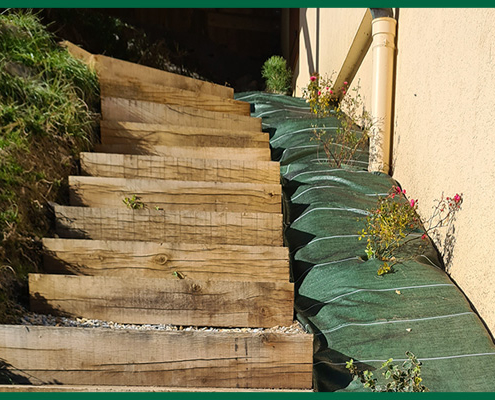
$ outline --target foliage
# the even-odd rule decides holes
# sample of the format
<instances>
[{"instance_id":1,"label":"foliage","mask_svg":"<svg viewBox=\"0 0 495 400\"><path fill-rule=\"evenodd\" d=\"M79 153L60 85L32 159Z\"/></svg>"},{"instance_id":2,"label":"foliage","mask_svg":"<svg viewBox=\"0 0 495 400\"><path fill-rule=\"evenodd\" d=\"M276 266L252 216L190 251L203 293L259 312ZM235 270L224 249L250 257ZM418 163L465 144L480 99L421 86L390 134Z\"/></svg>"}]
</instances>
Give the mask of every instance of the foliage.
<instances>
[{"instance_id":1,"label":"foliage","mask_svg":"<svg viewBox=\"0 0 495 400\"><path fill-rule=\"evenodd\" d=\"M0 322L7 321L17 295L23 292L22 286L28 272L37 270L42 261L39 240L50 228L44 205L47 201L64 201L67 195L66 177L76 169L76 158L80 151L90 149L94 140L99 98L99 88L96 74L55 43L52 36L31 12L6 10L0 16L0 239L0 264L9 268L0 268Z\"/></svg>"},{"instance_id":2,"label":"foliage","mask_svg":"<svg viewBox=\"0 0 495 400\"><path fill-rule=\"evenodd\" d=\"M369 135L374 125L371 115L365 110L359 84L349 90L349 83L344 81L344 86L340 88L340 93L336 93L331 77L321 77L317 72L310 77L310 82L307 87L303 89L303 95L310 106L311 112L319 118L325 117L331 114L335 115L338 122L338 126L335 133L314 127L314 139L320 143L325 153L330 166L340 168L344 165L352 165L354 156L357 150L367 148Z\"/></svg>"},{"instance_id":3,"label":"foliage","mask_svg":"<svg viewBox=\"0 0 495 400\"><path fill-rule=\"evenodd\" d=\"M422 384L421 371L421 362L418 361L414 354L408 351L405 355L409 358L402 363L402 368L392 363L394 359L390 359L383 363L380 370L385 370L382 374L387 381L385 385L377 385L378 379L374 377L373 372L367 370L363 371L359 371L352 359L346 363L346 367L355 379L359 379L363 384L365 388L369 388L373 392L427 392L430 390Z\"/></svg>"},{"instance_id":4,"label":"foliage","mask_svg":"<svg viewBox=\"0 0 495 400\"><path fill-rule=\"evenodd\" d=\"M140 202L140 197L135 196L137 195L132 195L132 197L126 197L123 199L123 203L129 208L132 209L142 209L146 208L146 204L141 201Z\"/></svg>"},{"instance_id":5,"label":"foliage","mask_svg":"<svg viewBox=\"0 0 495 400\"><path fill-rule=\"evenodd\" d=\"M406 200L405 196L406 190L394 185L386 197L379 197L376 206L368 211L366 219L366 226L360 233L359 240L367 238L366 254L369 260L375 258L385 261L392 261L392 263L384 263L378 271L378 276L393 272L393 265L397 262L396 253L397 249L412 241L420 239L425 242L429 232L447 225L454 220L455 215L462 205L462 194L444 198L443 195L433 208L435 210L427 221L424 228L417 213L418 201L414 199Z\"/></svg>"},{"instance_id":6,"label":"foliage","mask_svg":"<svg viewBox=\"0 0 495 400\"><path fill-rule=\"evenodd\" d=\"M283 94L290 94L292 91L292 74L290 70L287 66L286 61L282 56L272 56L263 64L262 71L262 77L265 78L266 84L266 88L268 92Z\"/></svg>"}]
</instances>

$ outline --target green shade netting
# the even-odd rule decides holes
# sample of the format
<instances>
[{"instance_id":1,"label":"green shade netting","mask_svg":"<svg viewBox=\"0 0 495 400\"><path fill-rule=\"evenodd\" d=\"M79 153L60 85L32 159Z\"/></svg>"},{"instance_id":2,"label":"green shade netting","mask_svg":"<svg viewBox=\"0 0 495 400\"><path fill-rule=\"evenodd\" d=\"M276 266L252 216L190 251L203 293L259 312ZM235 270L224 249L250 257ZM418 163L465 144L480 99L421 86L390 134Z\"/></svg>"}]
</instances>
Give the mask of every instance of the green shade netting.
<instances>
[{"instance_id":1,"label":"green shade netting","mask_svg":"<svg viewBox=\"0 0 495 400\"><path fill-rule=\"evenodd\" d=\"M316 391L364 391L361 383L352 381L345 367L346 360L354 359L360 368L374 370L391 357L398 363L406 359L405 351L412 351L423 364L422 371L423 383L432 391L495 391L495 346L489 333L462 293L443 270L435 248L430 242L420 251L418 247L421 231L416 232L417 242L411 242L398 252L398 258L408 259L396 265L394 273L378 277L379 260L366 260L365 251L366 242L358 240L368 210L376 204L378 196L386 194L397 182L387 175L367 172L368 152L363 150L355 154L353 166L340 169L329 166L324 151L313 139L315 127L334 132L339 123L334 116L318 119L312 116L306 102L302 99L256 92L239 93L235 98L252 103L252 116L262 118L263 130L269 132L273 159L280 162L283 188L284 238L290 251L292 280L295 284L295 316L315 337L313 378Z\"/></svg>"}]
</instances>

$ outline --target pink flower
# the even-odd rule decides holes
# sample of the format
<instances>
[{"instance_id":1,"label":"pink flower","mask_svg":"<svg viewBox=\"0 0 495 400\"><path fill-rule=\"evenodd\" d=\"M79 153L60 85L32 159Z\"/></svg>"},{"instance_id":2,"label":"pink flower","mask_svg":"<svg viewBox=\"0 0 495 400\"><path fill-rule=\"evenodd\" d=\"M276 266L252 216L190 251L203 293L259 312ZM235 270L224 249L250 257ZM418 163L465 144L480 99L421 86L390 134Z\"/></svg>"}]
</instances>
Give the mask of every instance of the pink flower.
<instances>
[{"instance_id":1,"label":"pink flower","mask_svg":"<svg viewBox=\"0 0 495 400\"><path fill-rule=\"evenodd\" d=\"M411 199L410 202L411 207L414 207L416 203L417 202L413 199Z\"/></svg>"},{"instance_id":2,"label":"pink flower","mask_svg":"<svg viewBox=\"0 0 495 400\"><path fill-rule=\"evenodd\" d=\"M344 96L346 93L345 89L343 92Z\"/></svg>"},{"instance_id":3,"label":"pink flower","mask_svg":"<svg viewBox=\"0 0 495 400\"><path fill-rule=\"evenodd\" d=\"M403 189L402 192L404 194L406 194L406 189Z\"/></svg>"},{"instance_id":4,"label":"pink flower","mask_svg":"<svg viewBox=\"0 0 495 400\"><path fill-rule=\"evenodd\" d=\"M454 197L454 201L457 203L459 203L461 200L461 196L458 194L457 193Z\"/></svg>"},{"instance_id":5,"label":"pink flower","mask_svg":"<svg viewBox=\"0 0 495 400\"><path fill-rule=\"evenodd\" d=\"M311 76L310 79L313 83L316 79L316 76Z\"/></svg>"},{"instance_id":6,"label":"pink flower","mask_svg":"<svg viewBox=\"0 0 495 400\"><path fill-rule=\"evenodd\" d=\"M344 81L344 85L348 85L348 82L346 81Z\"/></svg>"},{"instance_id":7,"label":"pink flower","mask_svg":"<svg viewBox=\"0 0 495 400\"><path fill-rule=\"evenodd\" d=\"M318 91L318 95L321 95L321 91Z\"/></svg>"},{"instance_id":8,"label":"pink flower","mask_svg":"<svg viewBox=\"0 0 495 400\"><path fill-rule=\"evenodd\" d=\"M399 193L401 192L400 188L397 186L396 185L395 190L398 194Z\"/></svg>"},{"instance_id":9,"label":"pink flower","mask_svg":"<svg viewBox=\"0 0 495 400\"><path fill-rule=\"evenodd\" d=\"M426 240L426 236L427 237L425 232L421 237L422 240Z\"/></svg>"},{"instance_id":10,"label":"pink flower","mask_svg":"<svg viewBox=\"0 0 495 400\"><path fill-rule=\"evenodd\" d=\"M334 91L330 90L330 94L333 94L333 92Z\"/></svg>"}]
</instances>

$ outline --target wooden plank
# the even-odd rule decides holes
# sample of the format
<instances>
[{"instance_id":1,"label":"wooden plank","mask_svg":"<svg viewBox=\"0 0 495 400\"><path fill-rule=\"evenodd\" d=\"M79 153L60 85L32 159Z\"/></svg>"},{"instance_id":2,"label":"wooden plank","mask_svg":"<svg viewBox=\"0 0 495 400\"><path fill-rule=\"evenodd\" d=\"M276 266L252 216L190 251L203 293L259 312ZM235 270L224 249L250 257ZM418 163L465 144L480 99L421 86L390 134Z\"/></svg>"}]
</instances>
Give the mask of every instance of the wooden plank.
<instances>
[{"instance_id":1,"label":"wooden plank","mask_svg":"<svg viewBox=\"0 0 495 400\"><path fill-rule=\"evenodd\" d=\"M193 127L197 127L245 130L256 132L261 132L261 119L248 116L244 116L203 110L191 107L163 104L153 102L113 97L103 97L101 100L101 106L102 116L104 120L124 121L158 124L164 124L181 125Z\"/></svg>"},{"instance_id":2,"label":"wooden plank","mask_svg":"<svg viewBox=\"0 0 495 400\"><path fill-rule=\"evenodd\" d=\"M233 332L214 332L182 331L168 332L32 326L2 325L0 329L0 352L6 365L4 371L9 372L9 376L37 385L45 383L68 385L120 385L186 387L280 388L312 388L312 334L297 334Z\"/></svg>"},{"instance_id":3,"label":"wooden plank","mask_svg":"<svg viewBox=\"0 0 495 400\"><path fill-rule=\"evenodd\" d=\"M193 181L228 182L262 183L269 184L278 184L280 180L280 167L278 162L233 160L217 160L150 156L101 153L80 153L81 170L82 174L93 176L124 178L131 179L136 178Z\"/></svg>"},{"instance_id":4,"label":"wooden plank","mask_svg":"<svg viewBox=\"0 0 495 400\"><path fill-rule=\"evenodd\" d=\"M184 279L203 280L270 281L289 282L289 256L287 248L276 246L249 246L192 244L182 243L161 243L130 241L110 241L44 238L44 271L50 273L98 276L107 275L132 278L141 277L152 278L179 279L174 273L178 272Z\"/></svg>"},{"instance_id":5,"label":"wooden plank","mask_svg":"<svg viewBox=\"0 0 495 400\"><path fill-rule=\"evenodd\" d=\"M288 282L257 282L178 279L174 280L158 278L128 278L108 276L86 276L43 274L29 274L30 308L33 312L55 315L78 317L136 324L163 324L226 327L269 327L291 325L293 314L293 284Z\"/></svg>"},{"instance_id":6,"label":"wooden plank","mask_svg":"<svg viewBox=\"0 0 495 400\"><path fill-rule=\"evenodd\" d=\"M34 385L22 384L18 385L14 384L12 385L0 385L0 392L12 392L16 393L23 392L298 392L302 393L307 392L313 392L309 389L273 389L225 388L185 387L170 387L148 386L113 386L97 385L66 385L56 384Z\"/></svg>"},{"instance_id":7,"label":"wooden plank","mask_svg":"<svg viewBox=\"0 0 495 400\"><path fill-rule=\"evenodd\" d=\"M246 102L211 95L193 91L180 89L163 85L152 84L142 81L118 79L112 77L108 78L100 79L101 97L115 97L175 105L192 107L209 111L220 112L248 116L250 115L250 104Z\"/></svg>"},{"instance_id":8,"label":"wooden plank","mask_svg":"<svg viewBox=\"0 0 495 400\"><path fill-rule=\"evenodd\" d=\"M166 156L180 158L214 159L221 160L236 160L269 161L271 158L269 148L247 148L225 147L212 147L172 146L154 145L144 142L136 142L136 144L129 143L121 144L97 144L94 149L99 152L118 154L153 155L160 156Z\"/></svg>"},{"instance_id":9,"label":"wooden plank","mask_svg":"<svg viewBox=\"0 0 495 400\"><path fill-rule=\"evenodd\" d=\"M282 246L282 215L267 213L224 213L193 211L160 211L147 209L139 210L75 207L62 206L51 203L55 213L56 233L63 238L109 240L150 241L176 243L219 244L256 246L260 245L271 246Z\"/></svg>"},{"instance_id":10,"label":"wooden plank","mask_svg":"<svg viewBox=\"0 0 495 400\"><path fill-rule=\"evenodd\" d=\"M227 98L233 98L235 92L232 88L188 77L168 72L102 55L95 55L97 71L101 78L116 78L126 80L142 81L151 84L159 84L186 90L217 96Z\"/></svg>"},{"instance_id":11,"label":"wooden plank","mask_svg":"<svg viewBox=\"0 0 495 400\"><path fill-rule=\"evenodd\" d=\"M70 53L76 58L95 67L100 79L120 79L124 81L131 80L145 82L149 84L153 84L164 85L180 89L227 98L233 98L234 92L232 88L188 77L133 63L101 55L94 55L86 51L80 47L68 41L62 41L61 45L67 48Z\"/></svg>"},{"instance_id":12,"label":"wooden plank","mask_svg":"<svg viewBox=\"0 0 495 400\"><path fill-rule=\"evenodd\" d=\"M140 146L145 143L151 145L182 146L228 147L241 148L262 148L269 149L269 134L263 132L241 131L234 129L223 129L191 127L179 125L161 124L151 124L120 121L101 121L100 125L102 141L103 144L135 144Z\"/></svg>"},{"instance_id":13,"label":"wooden plank","mask_svg":"<svg viewBox=\"0 0 495 400\"><path fill-rule=\"evenodd\" d=\"M85 176L69 176L69 185L70 205L77 206L127 208L124 199L136 196L145 208L172 210L188 210L230 212L252 212L281 213L281 185L250 183L234 183L145 179L133 179Z\"/></svg>"}]
</instances>

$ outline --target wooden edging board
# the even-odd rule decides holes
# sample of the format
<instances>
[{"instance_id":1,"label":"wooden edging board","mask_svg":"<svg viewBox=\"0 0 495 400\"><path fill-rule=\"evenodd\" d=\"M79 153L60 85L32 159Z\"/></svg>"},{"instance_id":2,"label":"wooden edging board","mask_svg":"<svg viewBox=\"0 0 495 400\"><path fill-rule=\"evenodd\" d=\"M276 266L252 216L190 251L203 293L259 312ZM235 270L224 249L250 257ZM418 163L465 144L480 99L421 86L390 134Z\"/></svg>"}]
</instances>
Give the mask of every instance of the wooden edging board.
<instances>
[{"instance_id":1,"label":"wooden edging board","mask_svg":"<svg viewBox=\"0 0 495 400\"><path fill-rule=\"evenodd\" d=\"M137 100L148 101L164 104L192 107L209 111L220 112L239 115L249 116L251 107L249 103L188 90L181 89L160 84L150 84L144 81L140 80L116 78L100 78L101 97L118 97Z\"/></svg>"},{"instance_id":2,"label":"wooden edging board","mask_svg":"<svg viewBox=\"0 0 495 400\"><path fill-rule=\"evenodd\" d=\"M91 67L96 69L99 77L103 79L108 78L116 78L124 80L129 79L138 80L152 84L159 84L186 90L227 98L233 98L234 92L232 88L188 77L133 63L101 55L94 55L86 51L72 43L64 40L61 45L67 48L72 55L87 64Z\"/></svg>"},{"instance_id":3,"label":"wooden edging board","mask_svg":"<svg viewBox=\"0 0 495 400\"><path fill-rule=\"evenodd\" d=\"M72 385L116 385L207 388L266 388L309 389L312 385L313 336L305 333L289 334L265 332L151 331L105 329L8 325L0 325L0 352L5 363L3 370L13 381L36 385L49 384Z\"/></svg>"},{"instance_id":4,"label":"wooden edging board","mask_svg":"<svg viewBox=\"0 0 495 400\"><path fill-rule=\"evenodd\" d=\"M54 315L89 318L122 323L141 324L163 324L225 327L260 327L287 326L292 324L293 310L293 284L288 282L274 282L260 281L256 282L178 279L174 280L158 278L135 278L131 279L111 276L87 276L44 274L29 274L30 309L35 312Z\"/></svg>"},{"instance_id":5,"label":"wooden edging board","mask_svg":"<svg viewBox=\"0 0 495 400\"><path fill-rule=\"evenodd\" d=\"M124 121L158 124L163 124L182 125L199 128L207 128L236 129L257 132L261 132L261 118L257 118L204 110L186 106L181 106L166 104L162 104L154 102L128 99L115 97L101 97L101 106L102 116L104 120Z\"/></svg>"},{"instance_id":6,"label":"wooden edging board","mask_svg":"<svg viewBox=\"0 0 495 400\"><path fill-rule=\"evenodd\" d=\"M176 157L179 158L194 158L224 160L239 160L262 161L270 161L271 157L269 147L259 148L225 147L214 147L206 146L206 147L155 145L146 142L136 141L132 143L119 143L117 139L115 144L97 144L94 149L99 152L122 154L150 155Z\"/></svg>"},{"instance_id":7,"label":"wooden edging board","mask_svg":"<svg viewBox=\"0 0 495 400\"><path fill-rule=\"evenodd\" d=\"M220 212L186 211L166 211L145 209L141 210L77 207L63 206L51 203L55 215L56 231L59 237L79 239L149 241L177 243L216 244L258 246L283 246L282 234L283 230L281 214L268 213L242 213Z\"/></svg>"},{"instance_id":8,"label":"wooden edging board","mask_svg":"<svg viewBox=\"0 0 495 400\"><path fill-rule=\"evenodd\" d=\"M266 161L222 160L217 160L152 156L146 155L134 155L103 153L90 153L84 152L80 153L81 171L82 175L135 179L139 178L146 179L156 179L192 181L229 182L260 183L267 184L280 184L280 166L278 162Z\"/></svg>"},{"instance_id":9,"label":"wooden edging board","mask_svg":"<svg viewBox=\"0 0 495 400\"><path fill-rule=\"evenodd\" d=\"M105 275L133 278L140 277L151 278L178 279L209 280L266 281L289 282L289 256L287 247L273 246L254 246L216 245L177 243L164 243L129 241L111 241L43 238L44 270L48 273L88 275L94 276Z\"/></svg>"},{"instance_id":10,"label":"wooden edging board","mask_svg":"<svg viewBox=\"0 0 495 400\"><path fill-rule=\"evenodd\" d=\"M13 392L17 393L22 392L274 392L300 392L298 393L312 392L312 389L296 389L238 388L230 388L220 387L216 388L208 387L177 387L143 386L125 386L85 385L62 385L56 384L36 385L20 384L0 385L0 392Z\"/></svg>"},{"instance_id":11,"label":"wooden edging board","mask_svg":"<svg viewBox=\"0 0 495 400\"><path fill-rule=\"evenodd\" d=\"M281 184L244 183L196 181L163 180L159 179L133 179L106 177L80 176L69 176L70 205L77 206L123 208L129 207L123 200L136 197L143 207L152 209L213 211L220 212L250 212L281 213Z\"/></svg>"},{"instance_id":12,"label":"wooden edging board","mask_svg":"<svg viewBox=\"0 0 495 400\"><path fill-rule=\"evenodd\" d=\"M249 148L262 148L269 149L269 134L264 132L257 132L232 129L225 129L202 127L193 127L182 125L144 123L140 122L110 121L104 120L100 122L101 138L103 144L141 144L175 146L186 146L190 147L195 146L218 147Z\"/></svg>"}]
</instances>

